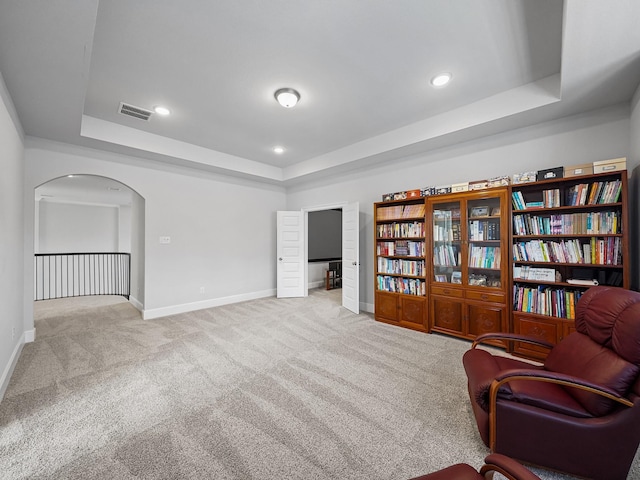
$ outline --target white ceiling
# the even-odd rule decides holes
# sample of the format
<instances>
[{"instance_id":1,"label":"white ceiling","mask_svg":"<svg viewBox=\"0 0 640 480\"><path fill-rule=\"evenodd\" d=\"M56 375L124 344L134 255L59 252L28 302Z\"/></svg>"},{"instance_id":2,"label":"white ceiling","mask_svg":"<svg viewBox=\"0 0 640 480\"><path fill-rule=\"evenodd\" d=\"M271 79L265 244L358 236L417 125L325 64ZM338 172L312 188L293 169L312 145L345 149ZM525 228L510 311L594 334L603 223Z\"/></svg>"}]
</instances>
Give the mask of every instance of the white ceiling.
<instances>
[{"instance_id":1,"label":"white ceiling","mask_svg":"<svg viewBox=\"0 0 640 480\"><path fill-rule=\"evenodd\" d=\"M26 135L286 185L423 152L473 138L630 100L640 79L640 0L365 0L241 0L7 0L0 3L0 69ZM120 101L148 109L162 103L174 112L168 117L152 116L149 123L118 114ZM283 109L272 96L280 87L293 87L301 93L301 101L294 109ZM431 77L446 70L454 75L448 87L434 90L428 83ZM271 152L276 144L288 149L282 156Z\"/></svg>"}]
</instances>

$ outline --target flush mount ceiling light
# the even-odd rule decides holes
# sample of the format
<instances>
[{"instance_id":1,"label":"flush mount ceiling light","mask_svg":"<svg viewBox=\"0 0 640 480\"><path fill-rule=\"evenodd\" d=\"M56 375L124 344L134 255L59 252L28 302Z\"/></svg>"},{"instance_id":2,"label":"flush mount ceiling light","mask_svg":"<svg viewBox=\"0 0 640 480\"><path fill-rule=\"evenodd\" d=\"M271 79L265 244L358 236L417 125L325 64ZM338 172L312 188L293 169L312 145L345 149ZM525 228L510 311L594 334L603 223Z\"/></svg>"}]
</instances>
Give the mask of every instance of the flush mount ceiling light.
<instances>
[{"instance_id":1,"label":"flush mount ceiling light","mask_svg":"<svg viewBox=\"0 0 640 480\"><path fill-rule=\"evenodd\" d=\"M279 154L280 154L284 153L285 149L284 147L280 146L275 146L273 149L274 153Z\"/></svg>"},{"instance_id":2,"label":"flush mount ceiling light","mask_svg":"<svg viewBox=\"0 0 640 480\"><path fill-rule=\"evenodd\" d=\"M296 90L289 88L281 88L275 92L274 96L280 105L286 108L291 108L295 106L300 99L300 94Z\"/></svg>"},{"instance_id":3,"label":"flush mount ceiling light","mask_svg":"<svg viewBox=\"0 0 640 480\"><path fill-rule=\"evenodd\" d=\"M446 85L451 81L452 75L449 73L441 73L432 78L431 81L432 86L437 87L442 87Z\"/></svg>"},{"instance_id":4,"label":"flush mount ceiling light","mask_svg":"<svg viewBox=\"0 0 640 480\"><path fill-rule=\"evenodd\" d=\"M162 106L155 106L153 109L155 113L164 116L170 115L171 111L166 107Z\"/></svg>"}]
</instances>

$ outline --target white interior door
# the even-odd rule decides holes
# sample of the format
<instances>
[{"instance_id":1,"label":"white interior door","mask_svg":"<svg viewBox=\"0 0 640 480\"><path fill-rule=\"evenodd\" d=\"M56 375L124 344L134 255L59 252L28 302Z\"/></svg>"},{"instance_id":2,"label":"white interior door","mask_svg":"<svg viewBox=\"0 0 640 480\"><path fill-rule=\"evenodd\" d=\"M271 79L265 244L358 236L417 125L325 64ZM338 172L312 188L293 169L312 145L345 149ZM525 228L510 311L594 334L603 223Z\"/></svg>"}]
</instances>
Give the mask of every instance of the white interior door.
<instances>
[{"instance_id":1,"label":"white interior door","mask_svg":"<svg viewBox=\"0 0 640 480\"><path fill-rule=\"evenodd\" d=\"M305 295L304 284L304 228L302 211L277 211L277 298L292 297L301 297Z\"/></svg>"},{"instance_id":2,"label":"white interior door","mask_svg":"<svg viewBox=\"0 0 640 480\"><path fill-rule=\"evenodd\" d=\"M357 314L359 313L359 209L359 204L357 202L343 207L342 212L342 306Z\"/></svg>"}]
</instances>

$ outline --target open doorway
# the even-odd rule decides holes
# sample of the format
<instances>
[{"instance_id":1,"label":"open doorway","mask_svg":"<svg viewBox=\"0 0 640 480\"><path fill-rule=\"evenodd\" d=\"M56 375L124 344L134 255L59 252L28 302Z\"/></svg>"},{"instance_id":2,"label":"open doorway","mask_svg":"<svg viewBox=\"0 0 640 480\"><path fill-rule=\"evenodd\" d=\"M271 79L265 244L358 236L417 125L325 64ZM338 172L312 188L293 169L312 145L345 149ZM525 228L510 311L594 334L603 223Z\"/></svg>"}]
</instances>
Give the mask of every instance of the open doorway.
<instances>
[{"instance_id":1,"label":"open doorway","mask_svg":"<svg viewBox=\"0 0 640 480\"><path fill-rule=\"evenodd\" d=\"M340 215L341 240L339 243L340 255L341 262L340 267L341 272L340 287L341 295L337 296L342 306L355 313L359 313L360 309L359 294L359 272L360 268L359 251L359 205L357 201L353 203L344 203L303 209L304 216L305 250L304 278L305 296L309 287L313 285L309 280L310 263L308 261L310 257L309 246L309 216L314 212L340 210ZM322 274L325 278L319 282L326 282L326 271L322 268ZM329 255L337 258L339 253L335 253Z\"/></svg>"},{"instance_id":2,"label":"open doorway","mask_svg":"<svg viewBox=\"0 0 640 480\"><path fill-rule=\"evenodd\" d=\"M341 279L342 265L342 208L332 208L330 209L312 211L308 212L307 223L308 273L307 283L310 288L322 288L330 290L342 287Z\"/></svg>"},{"instance_id":3,"label":"open doorway","mask_svg":"<svg viewBox=\"0 0 640 480\"><path fill-rule=\"evenodd\" d=\"M144 306L144 198L126 185L114 179L93 175L66 175L49 181L35 188L34 242L35 266L34 300L56 299L102 295L123 295L140 311Z\"/></svg>"}]
</instances>

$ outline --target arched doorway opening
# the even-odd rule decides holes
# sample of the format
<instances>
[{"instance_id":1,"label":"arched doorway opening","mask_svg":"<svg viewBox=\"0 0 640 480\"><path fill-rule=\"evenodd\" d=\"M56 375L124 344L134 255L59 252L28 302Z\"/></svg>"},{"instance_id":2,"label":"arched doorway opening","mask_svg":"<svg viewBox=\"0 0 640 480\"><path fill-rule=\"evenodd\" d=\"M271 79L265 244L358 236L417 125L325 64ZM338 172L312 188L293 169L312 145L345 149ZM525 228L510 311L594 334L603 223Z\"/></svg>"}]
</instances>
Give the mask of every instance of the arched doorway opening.
<instances>
[{"instance_id":1,"label":"arched doorway opening","mask_svg":"<svg viewBox=\"0 0 640 480\"><path fill-rule=\"evenodd\" d=\"M35 188L34 243L34 300L102 295L123 295L141 311L144 306L144 198L128 186L114 179L102 176L78 174L53 179Z\"/></svg>"}]
</instances>

